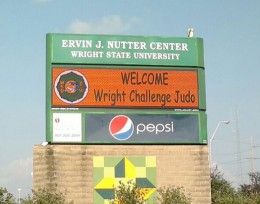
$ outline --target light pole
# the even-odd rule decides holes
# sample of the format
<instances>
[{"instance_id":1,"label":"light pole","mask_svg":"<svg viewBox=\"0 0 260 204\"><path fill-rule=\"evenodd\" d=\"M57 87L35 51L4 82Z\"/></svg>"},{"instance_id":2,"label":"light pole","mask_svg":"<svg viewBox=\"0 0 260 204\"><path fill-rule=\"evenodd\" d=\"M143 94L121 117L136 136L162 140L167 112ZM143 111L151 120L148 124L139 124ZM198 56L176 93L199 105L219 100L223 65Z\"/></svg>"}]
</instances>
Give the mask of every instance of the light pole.
<instances>
[{"instance_id":1,"label":"light pole","mask_svg":"<svg viewBox=\"0 0 260 204\"><path fill-rule=\"evenodd\" d=\"M18 196L19 194L18 200L18 204L21 204L21 188L19 188L18 191Z\"/></svg>"},{"instance_id":2,"label":"light pole","mask_svg":"<svg viewBox=\"0 0 260 204\"><path fill-rule=\"evenodd\" d=\"M217 126L212 135L209 142L209 164L211 169L212 165L212 142L220 125L220 124L224 123L222 124L228 124L231 122L227 120L222 120L220 121L219 121Z\"/></svg>"}]
</instances>

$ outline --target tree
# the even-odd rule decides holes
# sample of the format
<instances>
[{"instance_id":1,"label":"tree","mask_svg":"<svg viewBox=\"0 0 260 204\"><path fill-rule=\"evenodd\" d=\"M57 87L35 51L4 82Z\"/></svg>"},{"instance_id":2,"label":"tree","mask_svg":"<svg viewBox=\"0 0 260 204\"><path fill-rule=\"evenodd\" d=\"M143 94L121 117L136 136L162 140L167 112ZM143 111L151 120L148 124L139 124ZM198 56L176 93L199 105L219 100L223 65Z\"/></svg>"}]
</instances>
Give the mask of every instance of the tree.
<instances>
[{"instance_id":1,"label":"tree","mask_svg":"<svg viewBox=\"0 0 260 204\"><path fill-rule=\"evenodd\" d=\"M255 172L257 173L250 173L248 174L250 178L251 183L250 184L246 184L240 185L239 193L241 194L246 202L244 203L253 204L259 204L260 202L260 172Z\"/></svg>"},{"instance_id":2,"label":"tree","mask_svg":"<svg viewBox=\"0 0 260 204\"><path fill-rule=\"evenodd\" d=\"M250 178L251 183L250 184L246 184L240 185L240 190L242 194L244 194L248 195L252 193L256 194L260 194L260 172L255 172L257 173L250 173L248 174Z\"/></svg>"},{"instance_id":3,"label":"tree","mask_svg":"<svg viewBox=\"0 0 260 204\"><path fill-rule=\"evenodd\" d=\"M240 199L235 190L227 180L225 180L223 176L224 174L219 171L217 165L211 172L211 191L212 203L215 204L227 203L232 204L232 203L236 204L241 203L240 200Z\"/></svg>"},{"instance_id":4,"label":"tree","mask_svg":"<svg viewBox=\"0 0 260 204\"><path fill-rule=\"evenodd\" d=\"M260 204L260 173L253 173L255 174L250 173L249 175L251 182L250 184L245 184L241 185L239 190L237 191L232 187L230 183L223 178L223 173L220 172L216 166L211 173L211 189L212 203L219 204Z\"/></svg>"},{"instance_id":5,"label":"tree","mask_svg":"<svg viewBox=\"0 0 260 204\"><path fill-rule=\"evenodd\" d=\"M6 188L4 188L0 187L0 204L15 204L15 199L12 194L8 192Z\"/></svg>"}]
</instances>

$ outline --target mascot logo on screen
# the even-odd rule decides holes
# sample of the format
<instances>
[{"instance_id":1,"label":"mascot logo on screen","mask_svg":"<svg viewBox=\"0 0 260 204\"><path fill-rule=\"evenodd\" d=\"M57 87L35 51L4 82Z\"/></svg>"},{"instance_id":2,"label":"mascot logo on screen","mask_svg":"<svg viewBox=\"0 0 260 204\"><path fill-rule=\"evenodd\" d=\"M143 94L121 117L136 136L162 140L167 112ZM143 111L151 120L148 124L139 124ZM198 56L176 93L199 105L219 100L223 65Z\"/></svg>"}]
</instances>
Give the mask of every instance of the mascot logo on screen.
<instances>
[{"instance_id":1,"label":"mascot logo on screen","mask_svg":"<svg viewBox=\"0 0 260 204\"><path fill-rule=\"evenodd\" d=\"M134 131L134 125L131 119L128 117L124 115L119 115L117 116L116 116L110 121L109 128L110 133L115 139L120 140L125 140L129 139L132 135Z\"/></svg>"},{"instance_id":2,"label":"mascot logo on screen","mask_svg":"<svg viewBox=\"0 0 260 204\"><path fill-rule=\"evenodd\" d=\"M88 91L88 82L86 78L83 74L78 71L72 70L68 70L70 71L65 71L63 72L56 78L55 83L55 92L58 98L62 101L67 104L75 104L79 103L86 98Z\"/></svg>"}]
</instances>

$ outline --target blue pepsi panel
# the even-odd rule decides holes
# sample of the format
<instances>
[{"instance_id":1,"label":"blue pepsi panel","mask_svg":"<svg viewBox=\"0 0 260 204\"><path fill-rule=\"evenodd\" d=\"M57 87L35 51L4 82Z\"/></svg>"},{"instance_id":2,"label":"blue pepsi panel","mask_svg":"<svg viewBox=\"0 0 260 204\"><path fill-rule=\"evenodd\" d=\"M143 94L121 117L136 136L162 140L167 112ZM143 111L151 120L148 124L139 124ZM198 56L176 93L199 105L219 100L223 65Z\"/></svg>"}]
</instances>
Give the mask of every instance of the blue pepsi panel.
<instances>
[{"instance_id":1,"label":"blue pepsi panel","mask_svg":"<svg viewBox=\"0 0 260 204\"><path fill-rule=\"evenodd\" d=\"M199 127L202 121L205 121L200 116L201 112L174 112L176 113L164 114L121 114L98 114L86 113L85 118L85 129L86 143L94 143L101 144L99 143L125 144L141 144L145 143L164 144L171 144L206 143L206 140L202 141L201 138L206 136L200 136L201 132Z\"/></svg>"}]
</instances>

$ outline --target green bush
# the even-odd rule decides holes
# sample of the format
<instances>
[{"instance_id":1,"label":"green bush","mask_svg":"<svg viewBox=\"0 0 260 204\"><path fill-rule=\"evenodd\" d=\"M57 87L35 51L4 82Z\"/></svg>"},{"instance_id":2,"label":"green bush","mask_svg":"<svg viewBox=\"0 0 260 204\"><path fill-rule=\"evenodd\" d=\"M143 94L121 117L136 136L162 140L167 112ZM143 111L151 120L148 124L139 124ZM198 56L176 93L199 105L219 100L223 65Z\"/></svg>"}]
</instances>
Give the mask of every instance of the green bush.
<instances>
[{"instance_id":1,"label":"green bush","mask_svg":"<svg viewBox=\"0 0 260 204\"><path fill-rule=\"evenodd\" d=\"M136 184L131 181L130 181L126 184L120 181L118 186L115 189L115 199L111 200L110 204L144 204L148 202L148 201L144 199L145 195L142 190L142 188L139 188ZM191 199L190 197L185 195L184 190L182 187L178 187L171 186L167 187L163 187L158 189L157 192L157 197L155 201L152 203L165 204L189 204L191 203Z\"/></svg>"},{"instance_id":2,"label":"green bush","mask_svg":"<svg viewBox=\"0 0 260 204\"><path fill-rule=\"evenodd\" d=\"M125 185L122 181L119 181L119 186L116 187L115 192L115 199L110 201L111 204L145 204L146 202L142 193L142 192L141 188L137 187L137 185L131 180L126 183Z\"/></svg>"},{"instance_id":3,"label":"green bush","mask_svg":"<svg viewBox=\"0 0 260 204\"><path fill-rule=\"evenodd\" d=\"M33 196L32 198L29 194L26 198L21 199L21 204L64 204L68 203L65 200L65 194L58 192L55 189L51 188L41 188L43 189L38 189L34 191L33 192ZM0 186L0 204L16 204L15 199L12 194L8 192L6 188L1 188ZM70 202L70 204L71 204L74 202Z\"/></svg>"},{"instance_id":4,"label":"green bush","mask_svg":"<svg viewBox=\"0 0 260 204\"><path fill-rule=\"evenodd\" d=\"M62 192L57 192L56 189L52 188L41 188L43 189L38 189L34 191L33 192L33 203L42 204L65 204L66 202L65 198L65 194L61 193ZM69 202L72 203L74 202Z\"/></svg>"},{"instance_id":5,"label":"green bush","mask_svg":"<svg viewBox=\"0 0 260 204\"><path fill-rule=\"evenodd\" d=\"M181 187L170 186L168 187L162 187L157 190L158 193L157 198L157 204L158 202L161 204L189 204L191 203L191 199L189 196L185 195L185 192L183 188Z\"/></svg>"},{"instance_id":6,"label":"green bush","mask_svg":"<svg viewBox=\"0 0 260 204\"><path fill-rule=\"evenodd\" d=\"M65 199L65 194L61 193L62 192L57 192L57 190L53 188L41 188L34 191L33 192L33 196L32 198L29 194L26 198L22 199L21 200L21 204L65 204L67 203ZM74 202L70 202L71 204Z\"/></svg>"},{"instance_id":7,"label":"green bush","mask_svg":"<svg viewBox=\"0 0 260 204\"><path fill-rule=\"evenodd\" d=\"M0 187L0 204L15 204L15 199L12 194L8 192L6 188L4 188Z\"/></svg>"},{"instance_id":8,"label":"green bush","mask_svg":"<svg viewBox=\"0 0 260 204\"><path fill-rule=\"evenodd\" d=\"M21 200L21 204L33 204L33 201L31 196L29 195L28 194L26 198L22 198Z\"/></svg>"}]
</instances>

